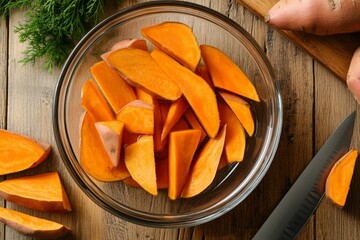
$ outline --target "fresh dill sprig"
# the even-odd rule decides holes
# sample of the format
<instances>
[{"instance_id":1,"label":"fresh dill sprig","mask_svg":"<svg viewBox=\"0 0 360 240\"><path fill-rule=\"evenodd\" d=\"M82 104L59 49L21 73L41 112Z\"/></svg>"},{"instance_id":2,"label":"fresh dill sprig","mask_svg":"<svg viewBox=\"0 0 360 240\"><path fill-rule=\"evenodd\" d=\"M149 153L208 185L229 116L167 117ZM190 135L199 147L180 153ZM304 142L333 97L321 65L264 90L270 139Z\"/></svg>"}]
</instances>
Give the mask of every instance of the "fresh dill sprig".
<instances>
[{"instance_id":1,"label":"fresh dill sprig","mask_svg":"<svg viewBox=\"0 0 360 240\"><path fill-rule=\"evenodd\" d=\"M18 25L15 30L19 35L19 42L27 42L27 47L24 53L24 57L20 62L29 63L36 63L34 62L43 58L45 67L50 71L55 67L59 67L63 64L75 45L86 32L91 27L101 20L104 15L104 0L0 0L0 15L9 15L13 9L19 8L25 10L26 20Z\"/></svg>"}]
</instances>

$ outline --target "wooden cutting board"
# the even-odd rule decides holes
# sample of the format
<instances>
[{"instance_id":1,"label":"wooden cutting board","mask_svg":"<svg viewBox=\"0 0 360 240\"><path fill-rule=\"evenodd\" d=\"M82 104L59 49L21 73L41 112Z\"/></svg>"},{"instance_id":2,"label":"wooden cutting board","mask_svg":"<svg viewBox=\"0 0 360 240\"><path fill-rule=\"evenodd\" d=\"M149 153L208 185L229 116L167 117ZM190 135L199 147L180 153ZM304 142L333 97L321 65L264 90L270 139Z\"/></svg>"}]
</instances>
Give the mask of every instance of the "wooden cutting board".
<instances>
[{"instance_id":1,"label":"wooden cutting board","mask_svg":"<svg viewBox=\"0 0 360 240\"><path fill-rule=\"evenodd\" d=\"M323 64L343 81L346 81L347 72L352 56L356 49L356 48L360 46L360 32L347 34L327 36L317 36L301 32L295 32L282 30L278 30L290 39L297 45L309 53L314 58ZM239 3L242 4L263 19L268 11L278 0L238 0Z\"/></svg>"}]
</instances>

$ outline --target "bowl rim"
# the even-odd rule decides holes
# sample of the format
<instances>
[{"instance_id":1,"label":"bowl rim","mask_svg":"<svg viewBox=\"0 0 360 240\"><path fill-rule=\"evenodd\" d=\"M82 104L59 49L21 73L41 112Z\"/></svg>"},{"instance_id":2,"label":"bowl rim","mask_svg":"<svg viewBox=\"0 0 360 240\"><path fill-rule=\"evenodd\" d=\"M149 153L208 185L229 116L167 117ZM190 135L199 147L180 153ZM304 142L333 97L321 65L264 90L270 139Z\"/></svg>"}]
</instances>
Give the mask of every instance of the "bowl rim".
<instances>
[{"instance_id":1,"label":"bowl rim","mask_svg":"<svg viewBox=\"0 0 360 240\"><path fill-rule=\"evenodd\" d=\"M76 45L70 54L61 70L55 89L52 110L54 135L56 143L61 159L72 178L85 194L95 203L108 212L127 221L137 224L146 226L168 228L188 227L202 224L219 217L230 211L247 197L257 186L261 181L268 170L276 153L280 140L283 118L283 110L280 89L276 80L273 68L267 56L253 37L243 28L233 20L222 14L214 10L199 4L181 1L153 1L149 2L139 3L122 9L101 21L88 31L80 41ZM213 16L218 20L224 22L243 34L256 50L265 64L273 82L276 93L275 101L278 115L274 127L272 131L276 133L275 137L271 146L272 148L266 162L262 167L256 177L252 182L253 189L248 188L241 197L237 197L232 201L228 202L220 210L211 212L206 214L202 213L196 218L184 218L182 222L171 218L160 218L155 217L151 214L142 213L134 217L127 212L125 208L124 212L116 211L107 203L105 198L101 198L93 193L78 175L67 155L62 141L58 119L59 115L59 97L65 76L79 50L81 50L83 44L96 32L106 24L116 19L122 15L150 7L180 7L197 10Z\"/></svg>"}]
</instances>

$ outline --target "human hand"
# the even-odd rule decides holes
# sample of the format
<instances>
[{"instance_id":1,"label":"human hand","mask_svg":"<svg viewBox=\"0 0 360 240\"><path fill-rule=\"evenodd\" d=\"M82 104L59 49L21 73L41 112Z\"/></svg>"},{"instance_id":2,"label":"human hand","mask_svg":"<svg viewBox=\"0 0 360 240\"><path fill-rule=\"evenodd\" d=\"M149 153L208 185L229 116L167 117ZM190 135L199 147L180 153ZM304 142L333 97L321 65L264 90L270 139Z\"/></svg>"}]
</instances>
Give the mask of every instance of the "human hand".
<instances>
[{"instance_id":1,"label":"human hand","mask_svg":"<svg viewBox=\"0 0 360 240\"><path fill-rule=\"evenodd\" d=\"M281 0L269 10L268 14L265 18L266 22L275 27L283 29L302 31L318 35L327 35L360 31L360 0ZM354 53L348 72L347 79L348 87L360 104L360 46Z\"/></svg>"}]
</instances>

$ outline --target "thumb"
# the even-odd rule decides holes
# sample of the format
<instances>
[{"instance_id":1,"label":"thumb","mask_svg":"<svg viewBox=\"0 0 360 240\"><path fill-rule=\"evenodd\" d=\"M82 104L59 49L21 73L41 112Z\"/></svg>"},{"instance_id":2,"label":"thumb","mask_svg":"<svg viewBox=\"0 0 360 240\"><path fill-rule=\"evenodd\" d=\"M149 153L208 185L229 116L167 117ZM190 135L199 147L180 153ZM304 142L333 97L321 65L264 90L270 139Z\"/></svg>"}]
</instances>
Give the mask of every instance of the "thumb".
<instances>
[{"instance_id":1,"label":"thumb","mask_svg":"<svg viewBox=\"0 0 360 240\"><path fill-rule=\"evenodd\" d=\"M353 94L358 103L360 104L360 46L355 52L351 61L347 77L347 85L349 89Z\"/></svg>"}]
</instances>

